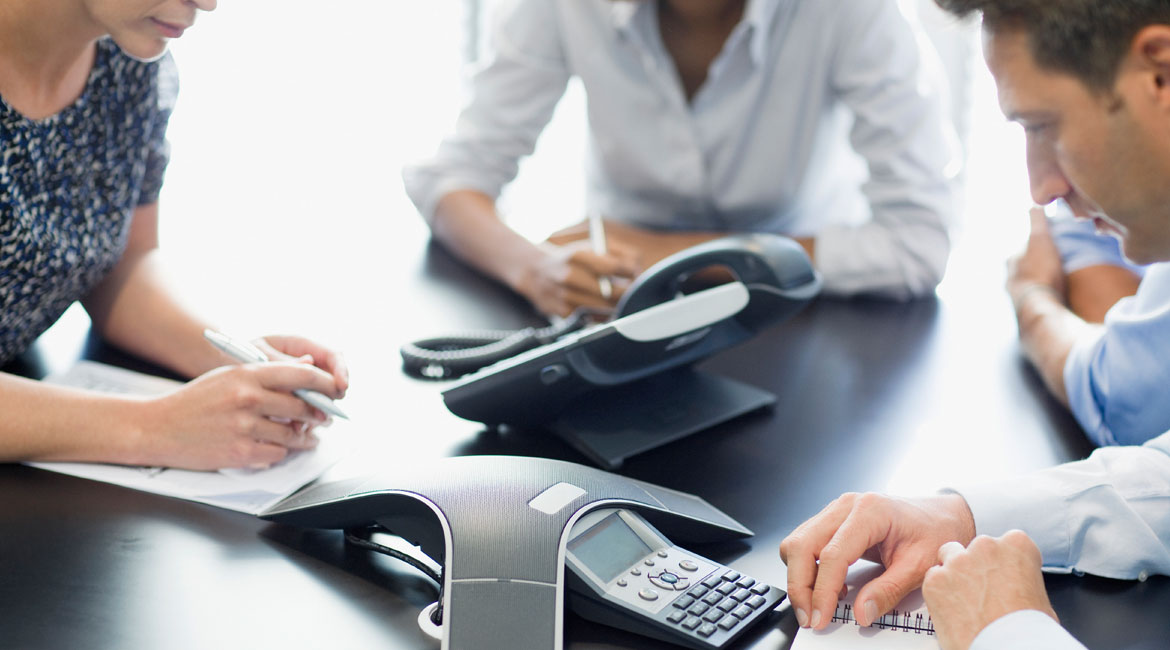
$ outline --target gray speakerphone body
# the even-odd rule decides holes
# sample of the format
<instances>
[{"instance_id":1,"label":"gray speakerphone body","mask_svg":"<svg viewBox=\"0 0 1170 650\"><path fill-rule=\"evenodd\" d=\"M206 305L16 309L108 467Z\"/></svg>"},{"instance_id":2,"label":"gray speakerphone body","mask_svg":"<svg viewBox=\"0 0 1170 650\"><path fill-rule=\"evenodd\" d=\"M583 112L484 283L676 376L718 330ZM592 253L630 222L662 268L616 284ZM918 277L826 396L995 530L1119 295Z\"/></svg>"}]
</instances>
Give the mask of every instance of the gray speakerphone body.
<instances>
[{"instance_id":1,"label":"gray speakerphone body","mask_svg":"<svg viewBox=\"0 0 1170 650\"><path fill-rule=\"evenodd\" d=\"M638 513L670 539L683 543L708 543L750 537L751 531L699 497L580 465L541 458L498 456L470 456L440 459L373 476L310 486L260 515L271 521L304 527L340 529L378 524L418 546L424 553L444 566L442 648L456 650L562 649L566 544L576 520L597 508L624 508Z\"/></svg>"}]
</instances>

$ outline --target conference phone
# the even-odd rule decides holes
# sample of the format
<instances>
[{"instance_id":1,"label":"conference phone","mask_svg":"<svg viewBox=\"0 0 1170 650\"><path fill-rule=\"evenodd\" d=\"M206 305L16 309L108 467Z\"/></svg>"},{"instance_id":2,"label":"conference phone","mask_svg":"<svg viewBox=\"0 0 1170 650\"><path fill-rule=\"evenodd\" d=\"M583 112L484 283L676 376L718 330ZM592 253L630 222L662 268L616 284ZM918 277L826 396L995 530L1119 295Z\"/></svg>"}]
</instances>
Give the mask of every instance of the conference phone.
<instances>
[{"instance_id":1,"label":"conference phone","mask_svg":"<svg viewBox=\"0 0 1170 650\"><path fill-rule=\"evenodd\" d=\"M407 561L439 583L438 599L419 614L420 629L437 639L444 650L514 650L518 648L558 650L564 646L563 618L567 609L598 622L696 648L721 648L760 622L785 595L672 543L711 544L751 537L752 531L698 496L577 464L535 457L467 456L410 462L370 476L311 485L262 514L263 519L294 526L345 530L345 541ZM387 531L400 539L385 540Z\"/></svg>"}]
</instances>

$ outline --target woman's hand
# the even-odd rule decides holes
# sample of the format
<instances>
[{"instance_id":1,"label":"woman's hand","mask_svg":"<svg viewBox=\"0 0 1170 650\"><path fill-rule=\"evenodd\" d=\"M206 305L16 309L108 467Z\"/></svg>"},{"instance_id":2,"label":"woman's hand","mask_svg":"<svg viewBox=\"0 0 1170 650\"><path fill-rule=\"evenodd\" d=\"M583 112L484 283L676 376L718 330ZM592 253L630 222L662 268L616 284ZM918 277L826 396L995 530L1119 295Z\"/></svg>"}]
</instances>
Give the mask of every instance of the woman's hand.
<instances>
[{"instance_id":1,"label":"woman's hand","mask_svg":"<svg viewBox=\"0 0 1170 650\"><path fill-rule=\"evenodd\" d=\"M318 442L312 428L329 421L326 415L292 394L293 390L301 388L313 390L335 399L343 397L348 387L348 369L340 355L307 340L296 337L272 336L254 341L274 362L225 366L209 371L170 394L145 401L140 436L131 452L132 462L139 464L209 470L231 467L266 467L283 459L291 451L314 448Z\"/></svg>"},{"instance_id":2,"label":"woman's hand","mask_svg":"<svg viewBox=\"0 0 1170 650\"><path fill-rule=\"evenodd\" d=\"M634 252L623 246L610 244L607 254L594 253L588 240L577 240L560 245L547 243L540 247L544 254L527 271L517 289L542 313L566 317L578 308L582 307L604 312L611 310L640 269ZM600 280L604 277L609 278L613 290L608 298L603 295Z\"/></svg>"},{"instance_id":3,"label":"woman's hand","mask_svg":"<svg viewBox=\"0 0 1170 650\"><path fill-rule=\"evenodd\" d=\"M295 336L271 335L252 341L272 360L295 360L314 365L332 375L338 392L334 398L342 398L348 389L349 383L348 368L342 355L310 340ZM335 393L325 393L331 395Z\"/></svg>"}]
</instances>

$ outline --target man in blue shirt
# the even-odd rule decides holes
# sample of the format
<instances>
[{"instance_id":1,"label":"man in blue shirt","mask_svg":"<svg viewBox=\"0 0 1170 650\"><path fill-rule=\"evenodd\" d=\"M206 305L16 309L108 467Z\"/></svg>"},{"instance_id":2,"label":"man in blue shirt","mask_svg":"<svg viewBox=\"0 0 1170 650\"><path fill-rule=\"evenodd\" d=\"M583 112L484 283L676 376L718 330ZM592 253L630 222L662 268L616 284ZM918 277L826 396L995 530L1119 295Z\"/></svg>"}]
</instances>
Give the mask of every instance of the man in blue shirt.
<instances>
[{"instance_id":1,"label":"man in blue shirt","mask_svg":"<svg viewBox=\"0 0 1170 650\"><path fill-rule=\"evenodd\" d=\"M1170 377L1170 264L1158 263L1140 267L1123 258L1113 237L1094 234L1090 222L1074 222L1062 215L1050 220L1036 213L1027 248L1011 268L1008 286L1020 325L1020 337L1025 351L1054 396L1068 407L1091 440L1099 445L1140 444L1170 429L1170 400L1162 398ZM1067 213L1066 205L1055 212Z\"/></svg>"},{"instance_id":2,"label":"man in blue shirt","mask_svg":"<svg viewBox=\"0 0 1170 650\"><path fill-rule=\"evenodd\" d=\"M856 596L857 619L866 626L898 603L910 591L921 586L943 648L1082 648L1057 623L1039 569L1086 572L1112 578L1142 579L1153 573L1170 575L1170 432L1139 447L1107 447L1082 460L998 484L960 488L930 498L902 499L874 494L842 496L786 537L779 550L788 567L788 592L800 626L820 629L828 624L850 564L863 556L884 563L886 572L860 588ZM938 0L939 4L960 16L980 11L984 17L985 51L1005 114L1025 127L1033 200L1042 205L1061 199L1077 214L1119 237L1125 257L1141 265L1170 261L1170 79L1170 1L1157 0ZM1167 305L1165 288L1147 301L1135 300L1132 310L1113 311L1166 338L1170 328L1156 325L1160 312L1148 308L1158 300ZM1068 320L1071 311L1041 299L1053 286L1016 287L1017 304L1034 295L1036 319ZM1030 259L1046 259L1053 278L1059 271L1059 254ZM1034 230L1047 228L1042 211L1033 211ZM1055 341L1070 341L1070 329L1053 328ZM1035 352L1042 361L1060 355L1046 347ZM1031 243L1052 246L1042 235ZM1153 279L1148 271L1141 290Z\"/></svg>"}]
</instances>

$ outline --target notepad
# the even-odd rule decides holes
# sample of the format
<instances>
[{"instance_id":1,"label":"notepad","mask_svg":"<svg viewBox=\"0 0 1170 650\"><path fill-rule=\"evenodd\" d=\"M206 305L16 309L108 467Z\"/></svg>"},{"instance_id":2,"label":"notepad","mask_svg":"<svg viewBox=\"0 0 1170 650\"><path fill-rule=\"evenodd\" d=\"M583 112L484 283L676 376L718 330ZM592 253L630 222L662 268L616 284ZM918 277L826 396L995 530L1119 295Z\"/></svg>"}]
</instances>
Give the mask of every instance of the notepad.
<instances>
[{"instance_id":1,"label":"notepad","mask_svg":"<svg viewBox=\"0 0 1170 650\"><path fill-rule=\"evenodd\" d=\"M90 463L40 462L27 464L34 467L150 492L199 502L251 514L258 514L323 473L348 453L351 437L344 432L344 424L336 423L318 437L320 441L315 449L290 453L285 459L264 470L227 469L216 471L203 471ZM46 382L98 391L123 394L154 395L166 393L180 386L179 382L90 361L80 361L66 371L46 377Z\"/></svg>"},{"instance_id":2,"label":"notepad","mask_svg":"<svg viewBox=\"0 0 1170 650\"><path fill-rule=\"evenodd\" d=\"M872 563L861 561L850 570L847 583L849 590L845 598L839 601L830 623L824 630L799 629L791 650L823 650L846 649L869 650L937 650L938 646L933 624L919 590L912 592L895 608L867 628L859 625L854 617L854 599L861 586L881 573L881 566Z\"/></svg>"}]
</instances>

